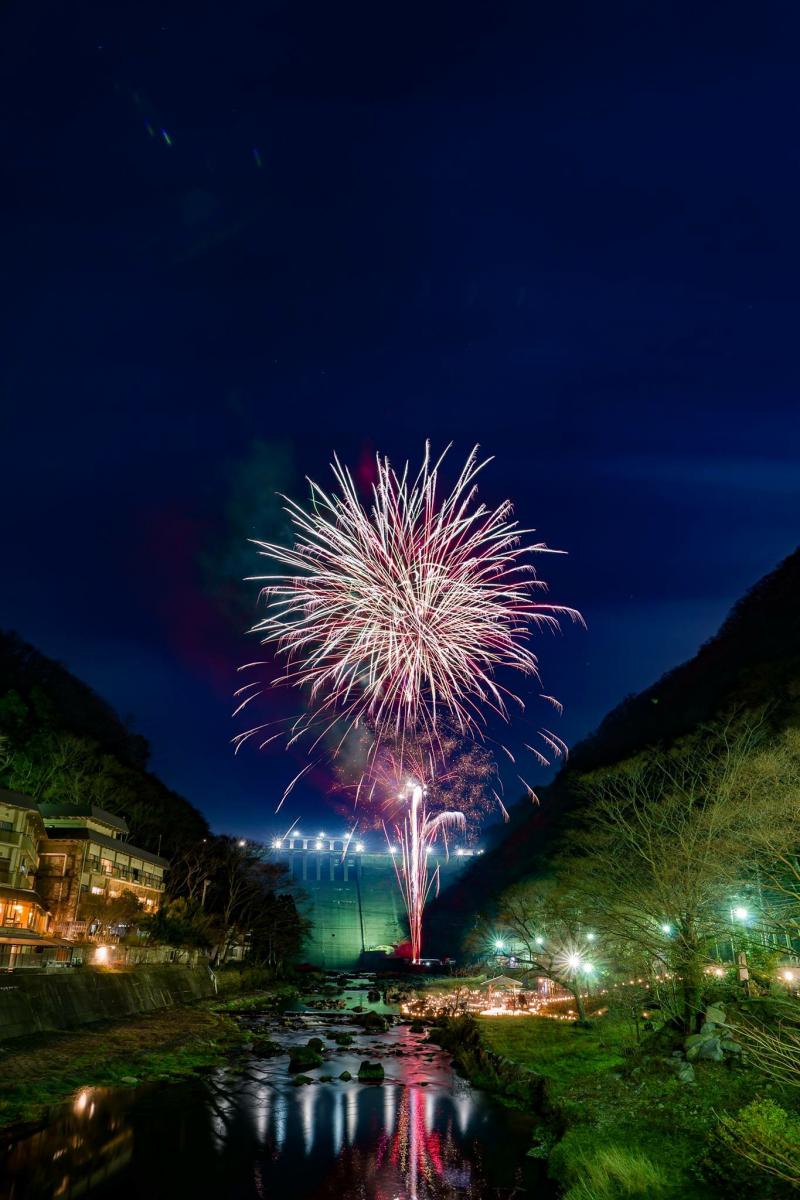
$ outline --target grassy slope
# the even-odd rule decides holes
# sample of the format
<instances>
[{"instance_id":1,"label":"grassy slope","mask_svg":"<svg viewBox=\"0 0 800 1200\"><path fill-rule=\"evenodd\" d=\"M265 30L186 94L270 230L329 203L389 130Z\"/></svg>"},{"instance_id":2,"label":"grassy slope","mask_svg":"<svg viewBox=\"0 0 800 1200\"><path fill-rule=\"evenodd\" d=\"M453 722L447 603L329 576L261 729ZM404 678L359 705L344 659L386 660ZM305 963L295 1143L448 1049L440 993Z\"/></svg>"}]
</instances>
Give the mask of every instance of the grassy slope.
<instances>
[{"instance_id":1,"label":"grassy slope","mask_svg":"<svg viewBox=\"0 0 800 1200\"><path fill-rule=\"evenodd\" d=\"M631 1027L603 1018L583 1030L564 1022L536 1019L482 1018L479 1023L483 1040L494 1050L546 1077L549 1096L563 1117L567 1132L551 1155L551 1173L569 1189L569 1200L603 1200L607 1197L624 1196L695 1200L718 1195L699 1178L696 1165L706 1152L708 1135L717 1123L716 1112L737 1110L765 1090L760 1078L749 1072L713 1063L695 1063L696 1084L680 1084L665 1064L626 1056L625 1050L634 1046Z\"/></svg>"}]
</instances>

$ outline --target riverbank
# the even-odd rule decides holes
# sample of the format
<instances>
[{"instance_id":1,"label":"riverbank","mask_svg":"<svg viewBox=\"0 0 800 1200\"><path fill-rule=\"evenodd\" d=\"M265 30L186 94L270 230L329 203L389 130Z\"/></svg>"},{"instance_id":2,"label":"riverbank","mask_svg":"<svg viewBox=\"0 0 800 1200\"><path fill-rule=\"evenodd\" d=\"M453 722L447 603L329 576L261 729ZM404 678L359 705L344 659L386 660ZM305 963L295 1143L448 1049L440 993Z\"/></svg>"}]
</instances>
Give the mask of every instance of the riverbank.
<instances>
[{"instance_id":1,"label":"riverbank","mask_svg":"<svg viewBox=\"0 0 800 1200\"><path fill-rule=\"evenodd\" d=\"M83 1087L125 1085L155 1080L177 1079L217 1065L241 1047L253 1042L253 1034L241 1028L233 1018L236 1013L273 1010L285 1006L297 996L297 988L285 983L264 984L264 973L221 973L218 998L189 1006L177 1006L114 1021L102 1021L66 1032L44 1033L14 1039L0 1047L0 1131L43 1120L49 1109Z\"/></svg>"},{"instance_id":2,"label":"riverbank","mask_svg":"<svg viewBox=\"0 0 800 1200\"><path fill-rule=\"evenodd\" d=\"M69 1032L17 1039L0 1050L0 1129L6 1130L14 1126L43 1120L49 1109L83 1087L102 1085L123 1085L147 1080L177 1078L214 1065L248 1038L230 1017L198 1007L176 1007L118 1022L104 1022Z\"/></svg>"},{"instance_id":3,"label":"riverbank","mask_svg":"<svg viewBox=\"0 0 800 1200\"><path fill-rule=\"evenodd\" d=\"M750 1172L743 1161L729 1154L714 1137L721 1113L734 1113L755 1099L781 1099L777 1090L756 1072L734 1063L695 1062L692 1082L681 1082L673 1066L661 1055L649 1053L643 1044L637 1044L630 1022L603 1017L586 1029L564 1021L544 1019L481 1018L477 1023L480 1041L490 1052L536 1074L542 1081L544 1123L536 1152L548 1159L549 1173L565 1190L565 1200L610 1200L617 1197L699 1200L746 1194L763 1196L784 1195L763 1173Z\"/></svg>"}]
</instances>

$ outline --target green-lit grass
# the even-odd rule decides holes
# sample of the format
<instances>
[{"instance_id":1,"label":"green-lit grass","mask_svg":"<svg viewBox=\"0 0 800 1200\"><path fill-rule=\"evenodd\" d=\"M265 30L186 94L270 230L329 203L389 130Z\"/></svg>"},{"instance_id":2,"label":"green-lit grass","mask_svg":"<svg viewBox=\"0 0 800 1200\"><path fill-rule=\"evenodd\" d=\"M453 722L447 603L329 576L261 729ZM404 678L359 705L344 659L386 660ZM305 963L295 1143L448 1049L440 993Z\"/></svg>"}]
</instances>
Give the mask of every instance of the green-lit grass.
<instances>
[{"instance_id":1,"label":"green-lit grass","mask_svg":"<svg viewBox=\"0 0 800 1200\"><path fill-rule=\"evenodd\" d=\"M583 1077L598 1071L615 1071L623 1065L625 1048L635 1045L634 1035L629 1023L616 1022L605 1016L586 1029L571 1023L543 1018L513 1017L479 1018L482 1037L491 1049L544 1076L559 1089L574 1077Z\"/></svg>"},{"instance_id":2,"label":"green-lit grass","mask_svg":"<svg viewBox=\"0 0 800 1200\"><path fill-rule=\"evenodd\" d=\"M298 990L291 985L276 983L267 989L263 989L249 995L235 995L227 999L221 999L213 1001L207 1006L211 1011L221 1013L243 1013L255 1011L274 1010L280 1010L290 1005L298 996Z\"/></svg>"},{"instance_id":3,"label":"green-lit grass","mask_svg":"<svg viewBox=\"0 0 800 1200\"><path fill-rule=\"evenodd\" d=\"M777 1095L757 1073L734 1065L705 1062L695 1063L695 1084L680 1083L664 1058L638 1054L631 1024L602 1017L585 1030L565 1022L536 1018L482 1018L479 1023L482 1039L491 1049L545 1077L552 1110L566 1132L550 1156L550 1173L567 1188L565 1200L616 1200L619 1196L639 1200L702 1200L720 1194L702 1180L699 1163L708 1152L709 1138L721 1112L734 1112L758 1095Z\"/></svg>"}]
</instances>

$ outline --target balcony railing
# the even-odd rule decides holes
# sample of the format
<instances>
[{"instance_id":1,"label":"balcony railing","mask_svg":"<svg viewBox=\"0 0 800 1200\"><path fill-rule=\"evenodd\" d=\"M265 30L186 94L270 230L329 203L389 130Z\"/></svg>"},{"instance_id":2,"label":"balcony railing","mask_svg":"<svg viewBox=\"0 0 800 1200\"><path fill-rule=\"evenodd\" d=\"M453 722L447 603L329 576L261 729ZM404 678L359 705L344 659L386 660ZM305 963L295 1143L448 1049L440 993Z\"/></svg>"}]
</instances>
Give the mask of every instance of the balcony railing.
<instances>
[{"instance_id":1,"label":"balcony railing","mask_svg":"<svg viewBox=\"0 0 800 1200\"><path fill-rule=\"evenodd\" d=\"M35 858L37 849L35 840L27 832L12 830L0 830L0 847L4 846L13 847L20 847L30 856Z\"/></svg>"},{"instance_id":2,"label":"balcony railing","mask_svg":"<svg viewBox=\"0 0 800 1200\"><path fill-rule=\"evenodd\" d=\"M89 869L93 872L110 878L128 881L141 886L163 891L164 883L163 877L139 870L115 864L111 864L111 869L103 865L101 859L97 857L89 857L88 862Z\"/></svg>"}]
</instances>

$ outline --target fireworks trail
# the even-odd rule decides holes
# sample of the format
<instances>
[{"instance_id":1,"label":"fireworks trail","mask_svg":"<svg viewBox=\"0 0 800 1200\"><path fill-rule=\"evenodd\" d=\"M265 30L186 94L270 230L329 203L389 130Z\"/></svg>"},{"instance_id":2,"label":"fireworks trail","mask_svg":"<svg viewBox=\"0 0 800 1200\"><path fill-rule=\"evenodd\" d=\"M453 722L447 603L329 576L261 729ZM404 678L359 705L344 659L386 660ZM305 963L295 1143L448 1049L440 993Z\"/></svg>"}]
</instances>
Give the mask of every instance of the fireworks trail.
<instances>
[{"instance_id":1,"label":"fireworks trail","mask_svg":"<svg viewBox=\"0 0 800 1200\"><path fill-rule=\"evenodd\" d=\"M382 827L392 855L395 872L408 917L413 962L421 960L424 910L431 893L439 894L439 866L430 869L429 856L437 846L448 857L451 835L457 831L467 840L475 834L480 816L491 809L493 798L506 812L494 785L500 786L495 760L485 747L442 728L434 734L423 734L412 741L396 739L382 743L377 753L369 757L360 775L357 766L365 762L365 747L372 741L369 730L353 737L348 745L349 774L359 774L355 783L348 782L348 767L341 768L342 790L354 793L356 807L361 806L366 822Z\"/></svg>"},{"instance_id":2,"label":"fireworks trail","mask_svg":"<svg viewBox=\"0 0 800 1200\"><path fill-rule=\"evenodd\" d=\"M413 479L407 463L400 474L380 455L369 508L360 501L351 472L335 458L332 468L338 490L328 494L312 480L309 510L287 498L286 504L295 539L292 548L256 541L260 553L286 571L258 577L269 612L252 630L282 658L285 667L273 683L301 688L306 694L306 707L289 727L287 745L310 737L309 754L332 737L334 758L349 732L367 723L374 732L373 752L386 740L436 733L442 717L461 734L482 738L488 713L509 721L509 706L524 708L523 700L500 681L497 672L507 670L538 678L538 659L528 644L534 628L558 630L560 616L583 622L578 611L536 599L546 587L527 558L534 553L559 553L525 539L534 531L519 528L508 500L492 509L477 500L475 478L491 459L479 462L476 448L470 453L452 491L440 498L438 477L444 454L434 463L427 445L421 469ZM263 691L255 681L237 691L240 713ZM235 736L236 747L267 729L262 723ZM287 732L266 735L261 746ZM548 735L550 749L557 750L556 739Z\"/></svg>"}]
</instances>

